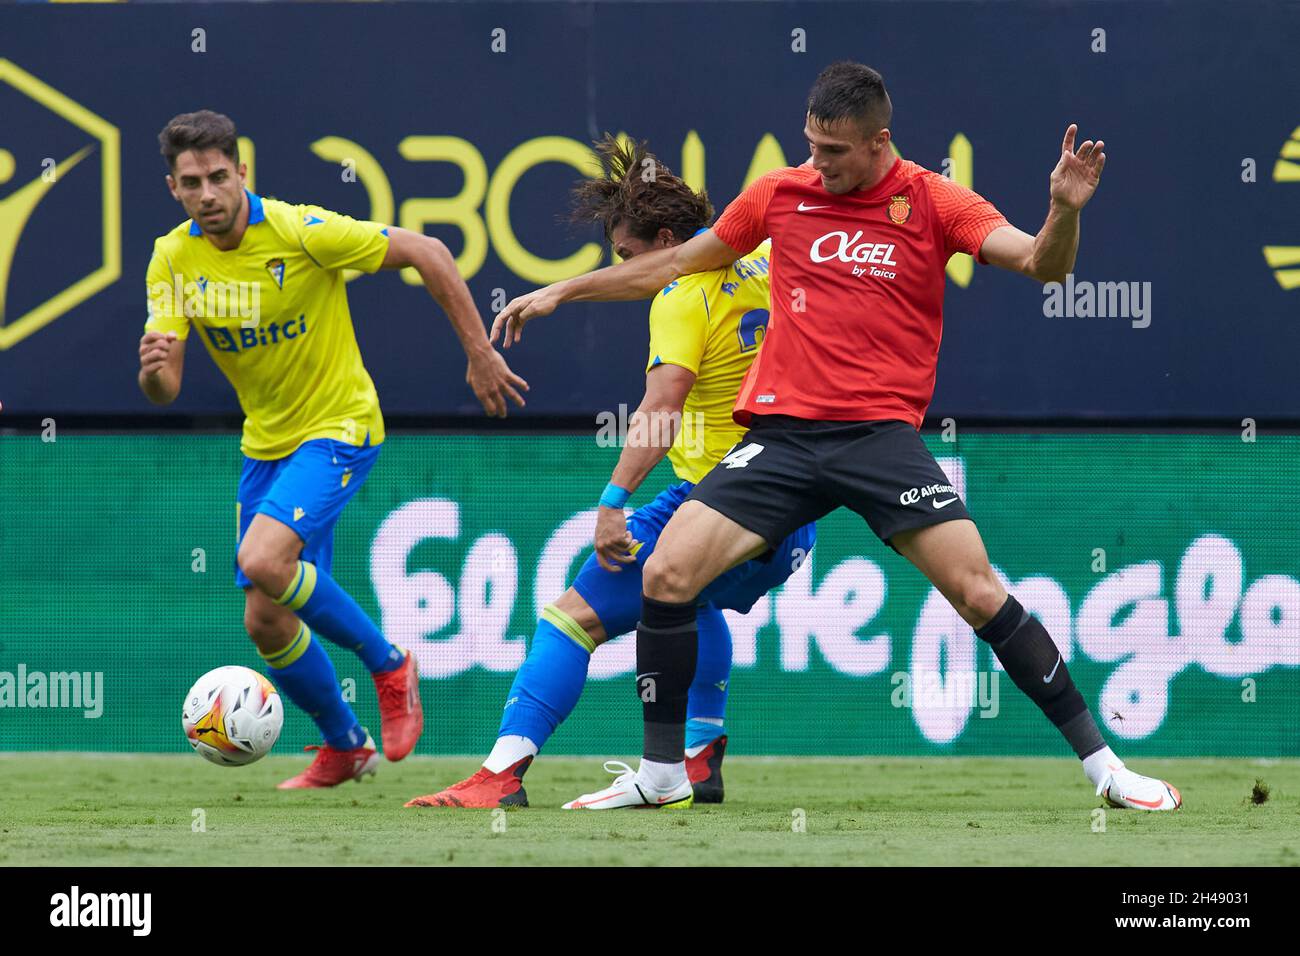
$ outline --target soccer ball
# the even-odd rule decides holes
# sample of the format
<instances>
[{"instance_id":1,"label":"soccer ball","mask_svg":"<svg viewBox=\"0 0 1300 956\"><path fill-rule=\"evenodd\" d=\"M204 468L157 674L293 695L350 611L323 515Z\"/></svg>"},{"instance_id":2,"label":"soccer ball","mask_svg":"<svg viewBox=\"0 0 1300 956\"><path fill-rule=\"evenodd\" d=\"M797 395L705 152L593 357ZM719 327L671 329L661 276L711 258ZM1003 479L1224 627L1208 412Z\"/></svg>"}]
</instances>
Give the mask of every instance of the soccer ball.
<instances>
[{"instance_id":1,"label":"soccer ball","mask_svg":"<svg viewBox=\"0 0 1300 956\"><path fill-rule=\"evenodd\" d=\"M283 725L284 709L279 693L266 677L246 667L232 665L220 667L206 673L195 683L186 696L182 713L183 728L194 750L209 761L225 766L246 765L259 759L269 752L277 740Z\"/></svg>"}]
</instances>

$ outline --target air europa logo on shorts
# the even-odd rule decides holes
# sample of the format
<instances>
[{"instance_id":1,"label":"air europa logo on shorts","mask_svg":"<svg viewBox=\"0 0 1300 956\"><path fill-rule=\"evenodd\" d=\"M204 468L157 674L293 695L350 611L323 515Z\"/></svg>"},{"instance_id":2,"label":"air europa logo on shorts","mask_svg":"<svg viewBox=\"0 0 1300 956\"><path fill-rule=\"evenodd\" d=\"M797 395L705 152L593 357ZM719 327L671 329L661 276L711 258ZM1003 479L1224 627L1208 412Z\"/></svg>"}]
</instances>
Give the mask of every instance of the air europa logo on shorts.
<instances>
[{"instance_id":1,"label":"air europa logo on shorts","mask_svg":"<svg viewBox=\"0 0 1300 956\"><path fill-rule=\"evenodd\" d=\"M307 333L305 314L283 324L273 322L267 326L241 326L237 328L203 327L216 351L233 352L247 351L258 346L274 345L284 340L294 339Z\"/></svg>"},{"instance_id":2,"label":"air europa logo on shorts","mask_svg":"<svg viewBox=\"0 0 1300 956\"><path fill-rule=\"evenodd\" d=\"M925 498L943 493L957 495L956 489L950 484L933 484L918 488L912 488L899 494L899 502L904 505L913 504Z\"/></svg>"},{"instance_id":3,"label":"air europa logo on shorts","mask_svg":"<svg viewBox=\"0 0 1300 956\"><path fill-rule=\"evenodd\" d=\"M861 242L863 231L857 230L851 239L846 231L834 231L824 235L813 241L810 250L811 261L820 263L834 259L847 263L869 263L896 266L897 262L892 258L896 247L895 243L881 243Z\"/></svg>"}]
</instances>

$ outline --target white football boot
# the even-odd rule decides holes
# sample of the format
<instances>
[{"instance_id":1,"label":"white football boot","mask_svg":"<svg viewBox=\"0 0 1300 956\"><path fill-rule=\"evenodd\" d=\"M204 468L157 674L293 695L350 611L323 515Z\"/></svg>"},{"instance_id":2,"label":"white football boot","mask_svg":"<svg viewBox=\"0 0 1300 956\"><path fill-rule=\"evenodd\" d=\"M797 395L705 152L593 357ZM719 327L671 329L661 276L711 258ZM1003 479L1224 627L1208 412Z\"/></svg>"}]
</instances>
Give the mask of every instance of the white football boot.
<instances>
[{"instance_id":1,"label":"white football boot","mask_svg":"<svg viewBox=\"0 0 1300 956\"><path fill-rule=\"evenodd\" d=\"M693 789L688 776L683 774L680 783L669 789L662 790L654 786L624 762L610 760L604 763L604 770L618 775L611 785L594 793L583 795L563 805L563 809L584 809L599 810L620 808L663 809L679 809L690 808L693 804Z\"/></svg>"},{"instance_id":2,"label":"white football boot","mask_svg":"<svg viewBox=\"0 0 1300 956\"><path fill-rule=\"evenodd\" d=\"M1108 773L1099 784L1096 792L1112 807L1154 811L1179 809L1182 804L1180 792L1165 781L1141 775L1125 767L1116 769L1108 767Z\"/></svg>"}]
</instances>

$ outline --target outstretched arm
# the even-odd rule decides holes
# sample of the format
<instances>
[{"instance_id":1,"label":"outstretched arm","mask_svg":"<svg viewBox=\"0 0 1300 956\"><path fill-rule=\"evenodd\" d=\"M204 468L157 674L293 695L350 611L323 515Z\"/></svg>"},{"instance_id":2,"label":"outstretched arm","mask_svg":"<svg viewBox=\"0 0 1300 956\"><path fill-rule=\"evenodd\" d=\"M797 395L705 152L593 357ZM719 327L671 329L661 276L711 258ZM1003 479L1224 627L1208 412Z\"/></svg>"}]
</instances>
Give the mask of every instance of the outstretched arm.
<instances>
[{"instance_id":1,"label":"outstretched arm","mask_svg":"<svg viewBox=\"0 0 1300 956\"><path fill-rule=\"evenodd\" d=\"M390 227L388 250L381 265L382 269L414 268L420 275L427 290L447 314L468 359L466 380L489 416L506 417L507 398L521 408L525 403L518 390L528 391L528 383L510 370L503 357L493 349L486 336L481 318L466 284L457 270L454 259L444 244L438 239L396 227Z\"/></svg>"},{"instance_id":2,"label":"outstretched arm","mask_svg":"<svg viewBox=\"0 0 1300 956\"><path fill-rule=\"evenodd\" d=\"M492 327L490 341L494 343L504 333L503 347L508 348L521 339L524 325L533 319L550 314L561 303L573 301L608 301L650 298L679 276L723 268L743 256L708 230L677 246L640 254L624 262L561 281L514 299L497 315Z\"/></svg>"},{"instance_id":3,"label":"outstretched arm","mask_svg":"<svg viewBox=\"0 0 1300 956\"><path fill-rule=\"evenodd\" d=\"M1012 226L1003 226L990 232L980 248L980 255L987 262L1044 282L1062 281L1073 269L1078 248L1080 211L1096 191L1105 162L1104 141L1086 141L1074 150L1077 125L1071 124L1066 131L1059 161L1050 178L1050 207L1045 223L1035 237Z\"/></svg>"}]
</instances>

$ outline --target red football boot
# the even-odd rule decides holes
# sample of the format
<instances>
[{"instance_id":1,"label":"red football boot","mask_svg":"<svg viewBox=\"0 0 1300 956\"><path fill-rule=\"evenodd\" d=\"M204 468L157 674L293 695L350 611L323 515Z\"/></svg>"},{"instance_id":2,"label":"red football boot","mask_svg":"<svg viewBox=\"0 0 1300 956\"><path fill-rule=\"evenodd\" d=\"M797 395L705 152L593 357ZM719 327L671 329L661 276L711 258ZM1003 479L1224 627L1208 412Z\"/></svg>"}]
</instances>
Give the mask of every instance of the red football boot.
<instances>
[{"instance_id":1,"label":"red football boot","mask_svg":"<svg viewBox=\"0 0 1300 956\"><path fill-rule=\"evenodd\" d=\"M722 803L724 794L723 781L721 767L728 739L726 735L722 735L706 745L700 753L686 760L686 770L694 792L695 803Z\"/></svg>"},{"instance_id":2,"label":"red football boot","mask_svg":"<svg viewBox=\"0 0 1300 956\"><path fill-rule=\"evenodd\" d=\"M391 761L400 761L413 750L423 731L423 710L420 698L418 669L414 656L407 651L402 665L395 670L372 674L377 689L381 718L381 737L384 756Z\"/></svg>"},{"instance_id":3,"label":"red football boot","mask_svg":"<svg viewBox=\"0 0 1300 956\"><path fill-rule=\"evenodd\" d=\"M304 749L318 751L315 759L303 772L278 784L277 789L330 788L351 779L358 780L368 774L373 775L380 759L372 738L368 735L362 747L340 751L329 746L310 745Z\"/></svg>"},{"instance_id":4,"label":"red football boot","mask_svg":"<svg viewBox=\"0 0 1300 956\"><path fill-rule=\"evenodd\" d=\"M465 808L528 807L527 797L522 785L522 777L534 758L528 755L503 771L494 774L483 767L470 777L436 793L415 798L405 804L406 807L461 807Z\"/></svg>"}]
</instances>

